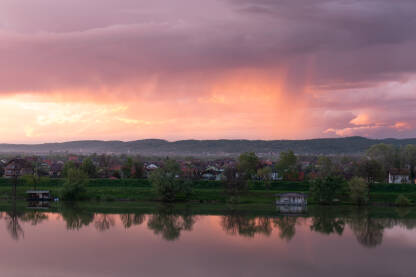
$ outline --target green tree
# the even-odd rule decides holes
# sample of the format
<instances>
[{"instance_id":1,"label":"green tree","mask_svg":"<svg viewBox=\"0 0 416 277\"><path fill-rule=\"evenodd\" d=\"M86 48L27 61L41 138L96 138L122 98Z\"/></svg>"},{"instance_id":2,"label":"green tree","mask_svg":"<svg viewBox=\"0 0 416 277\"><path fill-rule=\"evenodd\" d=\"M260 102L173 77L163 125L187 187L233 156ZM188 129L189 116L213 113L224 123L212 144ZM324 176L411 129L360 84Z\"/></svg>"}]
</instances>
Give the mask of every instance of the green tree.
<instances>
[{"instance_id":1,"label":"green tree","mask_svg":"<svg viewBox=\"0 0 416 277\"><path fill-rule=\"evenodd\" d=\"M143 178L144 176L144 166L143 162L139 161L135 161L133 164L133 173L134 171L133 177L136 178Z\"/></svg>"},{"instance_id":2,"label":"green tree","mask_svg":"<svg viewBox=\"0 0 416 277\"><path fill-rule=\"evenodd\" d=\"M248 180L253 178L256 174L260 164L260 160L259 159L254 152L247 152L240 155L238 161L238 168L239 172L245 180Z\"/></svg>"},{"instance_id":3,"label":"green tree","mask_svg":"<svg viewBox=\"0 0 416 277\"><path fill-rule=\"evenodd\" d=\"M71 200L69 201L77 200L81 200L86 198L86 186L88 183L88 175L83 171L79 169L69 169L67 173L67 176L61 192L61 197L65 200Z\"/></svg>"},{"instance_id":4,"label":"green tree","mask_svg":"<svg viewBox=\"0 0 416 277\"><path fill-rule=\"evenodd\" d=\"M184 182L181 177L181 171L180 166L177 162L173 160L167 159L163 167L157 169L150 174L149 180L159 197L164 201L168 202L176 200L177 194L182 192L189 193L189 190L187 182Z\"/></svg>"},{"instance_id":5,"label":"green tree","mask_svg":"<svg viewBox=\"0 0 416 277\"><path fill-rule=\"evenodd\" d=\"M320 156L317 161L318 175L321 177L325 177L333 174L334 170L334 166L332 161L331 158L330 158L326 156Z\"/></svg>"},{"instance_id":6,"label":"green tree","mask_svg":"<svg viewBox=\"0 0 416 277\"><path fill-rule=\"evenodd\" d=\"M247 180L244 179L239 173L237 169L230 167L229 167L225 169L223 174L224 176L223 182L224 186L225 189L228 194L235 195L247 189Z\"/></svg>"},{"instance_id":7,"label":"green tree","mask_svg":"<svg viewBox=\"0 0 416 277\"><path fill-rule=\"evenodd\" d=\"M383 168L381 164L378 161L365 158L362 162L360 162L358 169L358 175L366 179L369 184L372 184L377 181L382 181L384 178Z\"/></svg>"},{"instance_id":8,"label":"green tree","mask_svg":"<svg viewBox=\"0 0 416 277\"><path fill-rule=\"evenodd\" d=\"M404 147L402 155L405 163L409 166L411 174L411 178L413 184L416 177L415 166L416 168L416 145L408 145Z\"/></svg>"},{"instance_id":9,"label":"green tree","mask_svg":"<svg viewBox=\"0 0 416 277\"><path fill-rule=\"evenodd\" d=\"M68 172L73 169L77 169L78 167L78 166L75 162L71 161L69 161L65 163L63 170L63 176L66 177L68 176Z\"/></svg>"},{"instance_id":10,"label":"green tree","mask_svg":"<svg viewBox=\"0 0 416 277\"><path fill-rule=\"evenodd\" d=\"M397 149L392 145L385 144L381 143L382 144L377 144L370 147L367 151L367 156L376 161L380 163L382 167L384 175L384 178L386 174L390 168L395 167L400 167L400 162Z\"/></svg>"},{"instance_id":11,"label":"green tree","mask_svg":"<svg viewBox=\"0 0 416 277\"><path fill-rule=\"evenodd\" d=\"M96 167L91 159L92 158L85 158L81 165L81 170L85 172L88 176L90 178L95 178L97 173L97 171Z\"/></svg>"},{"instance_id":12,"label":"green tree","mask_svg":"<svg viewBox=\"0 0 416 277\"><path fill-rule=\"evenodd\" d=\"M49 177L41 177L35 173L36 174L24 175L22 178L25 184L33 187L33 188L35 191L40 184L47 185L49 182Z\"/></svg>"},{"instance_id":13,"label":"green tree","mask_svg":"<svg viewBox=\"0 0 416 277\"><path fill-rule=\"evenodd\" d=\"M355 203L359 205L367 204L369 199L369 188L367 183L365 179L358 177L353 177L348 183L348 184L350 195L351 200Z\"/></svg>"},{"instance_id":14,"label":"green tree","mask_svg":"<svg viewBox=\"0 0 416 277\"><path fill-rule=\"evenodd\" d=\"M345 185L345 180L342 178L334 176L328 176L326 177L317 179L311 182L310 189L310 195L313 200L323 204L328 204L332 203L335 197L343 192Z\"/></svg>"},{"instance_id":15,"label":"green tree","mask_svg":"<svg viewBox=\"0 0 416 277\"><path fill-rule=\"evenodd\" d=\"M276 165L276 168L280 176L282 176L286 179L290 176L296 174L297 168L296 170L297 162L297 158L293 151L291 150L290 150L286 152L281 152L280 155L279 160Z\"/></svg>"},{"instance_id":16,"label":"green tree","mask_svg":"<svg viewBox=\"0 0 416 277\"><path fill-rule=\"evenodd\" d=\"M262 179L268 189L271 187L272 170L271 167L265 167L257 170L257 176Z\"/></svg>"},{"instance_id":17,"label":"green tree","mask_svg":"<svg viewBox=\"0 0 416 277\"><path fill-rule=\"evenodd\" d=\"M126 162L123 165L121 169L123 178L130 178L132 175L133 162L132 158L128 158Z\"/></svg>"}]
</instances>

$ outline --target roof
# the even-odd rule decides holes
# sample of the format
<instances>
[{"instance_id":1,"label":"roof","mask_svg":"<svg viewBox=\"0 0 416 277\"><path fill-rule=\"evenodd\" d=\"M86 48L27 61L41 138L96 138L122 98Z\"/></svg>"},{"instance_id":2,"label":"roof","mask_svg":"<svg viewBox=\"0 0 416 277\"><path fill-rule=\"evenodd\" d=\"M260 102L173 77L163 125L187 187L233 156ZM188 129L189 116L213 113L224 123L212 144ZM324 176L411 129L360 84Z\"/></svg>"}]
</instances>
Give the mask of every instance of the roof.
<instances>
[{"instance_id":1,"label":"roof","mask_svg":"<svg viewBox=\"0 0 416 277\"><path fill-rule=\"evenodd\" d=\"M286 192L288 193L283 193L277 194L274 196L283 197L296 197L300 196L307 197L307 194L303 193L291 192Z\"/></svg>"},{"instance_id":2,"label":"roof","mask_svg":"<svg viewBox=\"0 0 416 277\"><path fill-rule=\"evenodd\" d=\"M15 168L20 168L18 169L25 168L30 168L32 167L30 163L24 159L18 158L17 158L10 160L6 165L6 167L13 166Z\"/></svg>"},{"instance_id":3,"label":"roof","mask_svg":"<svg viewBox=\"0 0 416 277\"><path fill-rule=\"evenodd\" d=\"M47 190L29 190L25 192L28 194L32 194L45 193L49 193L49 191Z\"/></svg>"},{"instance_id":4,"label":"roof","mask_svg":"<svg viewBox=\"0 0 416 277\"><path fill-rule=\"evenodd\" d=\"M399 169L396 168L392 169L388 172L392 175L406 175L406 176L410 175L410 170L408 169Z\"/></svg>"}]
</instances>

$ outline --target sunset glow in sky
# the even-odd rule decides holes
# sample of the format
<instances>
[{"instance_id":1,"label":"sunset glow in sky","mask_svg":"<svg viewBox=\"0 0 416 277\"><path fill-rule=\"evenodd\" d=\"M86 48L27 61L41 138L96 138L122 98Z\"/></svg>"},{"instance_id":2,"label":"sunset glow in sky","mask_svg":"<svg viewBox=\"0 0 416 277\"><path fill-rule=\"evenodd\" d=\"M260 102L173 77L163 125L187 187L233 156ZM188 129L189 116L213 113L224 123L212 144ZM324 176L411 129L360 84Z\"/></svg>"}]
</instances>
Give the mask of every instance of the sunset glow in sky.
<instances>
[{"instance_id":1,"label":"sunset glow in sky","mask_svg":"<svg viewBox=\"0 0 416 277\"><path fill-rule=\"evenodd\" d=\"M201 0L0 0L0 142L29 143L86 139L127 140L158 138L170 140L236 138L259 139L293 139L352 136L356 135L379 138L390 137L416 137L416 0L364 0Z\"/></svg>"}]
</instances>

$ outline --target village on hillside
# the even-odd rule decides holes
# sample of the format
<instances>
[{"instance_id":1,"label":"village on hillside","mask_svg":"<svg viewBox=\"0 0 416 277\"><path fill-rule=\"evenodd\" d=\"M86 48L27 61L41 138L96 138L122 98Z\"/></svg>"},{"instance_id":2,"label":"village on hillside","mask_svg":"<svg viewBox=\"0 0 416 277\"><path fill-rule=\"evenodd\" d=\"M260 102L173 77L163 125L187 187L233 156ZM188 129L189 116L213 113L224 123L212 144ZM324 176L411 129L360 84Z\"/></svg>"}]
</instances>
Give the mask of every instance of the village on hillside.
<instances>
[{"instance_id":1,"label":"village on hillside","mask_svg":"<svg viewBox=\"0 0 416 277\"><path fill-rule=\"evenodd\" d=\"M167 160L175 160L180 167L182 177L194 180L222 181L225 177L224 172L228 169L238 169L242 156L233 158L231 157L207 159L188 157L182 158L157 157L147 158L139 156L95 154L89 155L63 154L50 155L28 156L12 156L8 155L0 156L0 176L7 178L35 175L40 177L57 178L64 178L67 168L76 168L83 169L87 173L89 178L108 179L147 178L151 172L164 167ZM291 151L283 152L274 159L259 158L253 153L248 153L255 157L255 172L250 173L252 179L268 181L299 181L312 180L330 175L336 175L348 179L357 176L364 178L369 182L391 183L395 184L408 183L415 183L415 155L404 150L393 152L388 149L382 156L382 151L386 151L386 145L374 145L364 156L328 156L296 155Z\"/></svg>"}]
</instances>

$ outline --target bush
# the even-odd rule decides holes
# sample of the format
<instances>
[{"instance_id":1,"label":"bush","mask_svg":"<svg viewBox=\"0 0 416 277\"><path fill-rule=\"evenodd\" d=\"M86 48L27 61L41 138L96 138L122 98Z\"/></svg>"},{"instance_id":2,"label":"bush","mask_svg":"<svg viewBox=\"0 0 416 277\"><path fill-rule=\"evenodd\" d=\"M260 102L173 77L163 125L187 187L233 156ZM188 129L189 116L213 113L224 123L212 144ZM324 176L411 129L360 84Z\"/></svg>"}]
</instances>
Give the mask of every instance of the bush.
<instances>
[{"instance_id":1,"label":"bush","mask_svg":"<svg viewBox=\"0 0 416 277\"><path fill-rule=\"evenodd\" d=\"M335 197L342 194L344 189L345 181L344 179L339 177L333 176L327 176L327 177L319 179L314 180L311 184L310 189L311 198L315 201L324 204L328 204L332 203Z\"/></svg>"},{"instance_id":2,"label":"bush","mask_svg":"<svg viewBox=\"0 0 416 277\"><path fill-rule=\"evenodd\" d=\"M72 169L68 169L66 179L62 189L61 194L62 199L71 201L78 200L86 199L86 188L85 188L88 183L88 177L86 173L79 169L75 169L71 168Z\"/></svg>"},{"instance_id":3,"label":"bush","mask_svg":"<svg viewBox=\"0 0 416 277\"><path fill-rule=\"evenodd\" d=\"M398 206L409 206L411 205L411 201L405 196L401 194L400 194L395 201L395 205Z\"/></svg>"},{"instance_id":4,"label":"bush","mask_svg":"<svg viewBox=\"0 0 416 277\"><path fill-rule=\"evenodd\" d=\"M189 182L184 182L180 177L181 174L180 165L176 162L172 160L165 160L165 167L157 169L150 174L149 180L153 187L156 192L163 201L168 202L175 201L178 193L185 193L186 196L188 196L192 193L191 188Z\"/></svg>"},{"instance_id":5,"label":"bush","mask_svg":"<svg viewBox=\"0 0 416 277\"><path fill-rule=\"evenodd\" d=\"M353 177L348 183L348 186L351 200L356 204L360 205L367 204L369 199L368 194L369 194L369 190L367 182L362 178L357 177Z\"/></svg>"}]
</instances>

